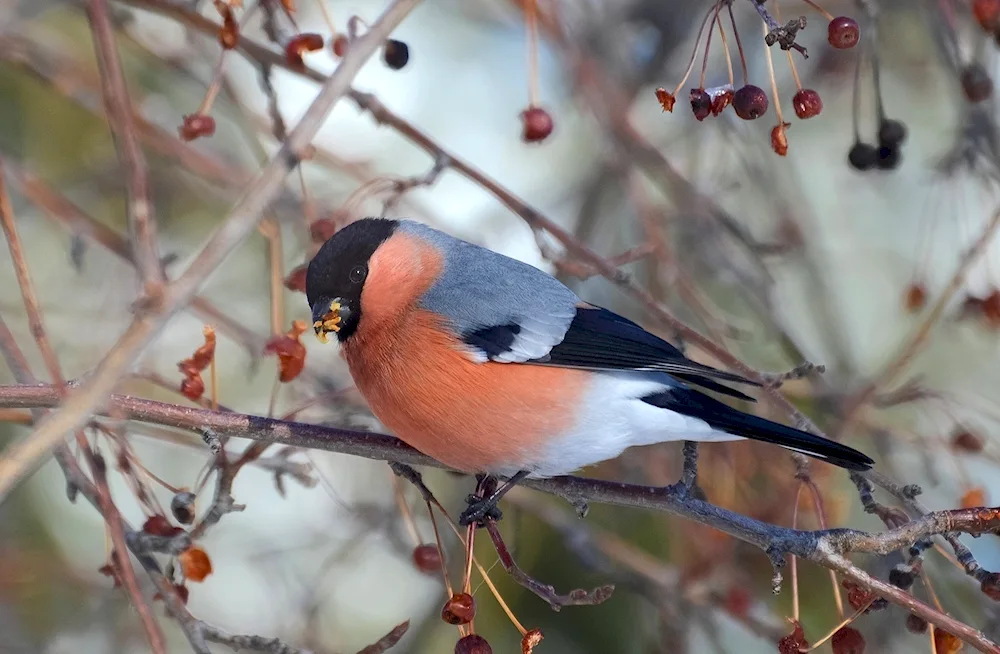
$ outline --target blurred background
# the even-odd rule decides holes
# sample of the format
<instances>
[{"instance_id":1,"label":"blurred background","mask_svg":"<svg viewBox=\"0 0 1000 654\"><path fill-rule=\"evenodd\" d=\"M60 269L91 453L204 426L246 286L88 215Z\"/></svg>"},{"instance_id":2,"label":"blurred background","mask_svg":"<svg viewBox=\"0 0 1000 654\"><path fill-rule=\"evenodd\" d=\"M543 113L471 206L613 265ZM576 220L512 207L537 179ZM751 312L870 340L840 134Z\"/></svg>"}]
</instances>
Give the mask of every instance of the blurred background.
<instances>
[{"instance_id":1,"label":"blurred background","mask_svg":"<svg viewBox=\"0 0 1000 654\"><path fill-rule=\"evenodd\" d=\"M771 62L787 128L787 156L772 150L777 105L756 121L741 121L732 110L698 122L687 101L701 71L704 42L695 47L707 0L539 0L537 80L533 81L523 3L516 0L424 0L392 35L409 46L409 62L397 71L376 55L353 85L604 256L630 259L622 268L680 317L758 369L780 373L806 361L826 366L825 374L787 382L782 390L823 428L835 430L851 417L845 441L874 455L886 475L922 486L929 509L997 503L1000 253L984 232L998 207L996 105L986 86L998 67L997 48L965 0L827 2L823 9L860 22L863 42L850 50L830 47L824 17L799 0L779 3L785 19L806 15L809 24L797 37L810 56L792 55L801 84L822 96L822 113L800 121L791 106L797 86L786 53L772 47ZM293 275L330 231L366 214L411 217L550 271L587 299L660 330L643 305L565 255L557 241L532 229L487 189L450 169L429 178L435 159L346 98L329 116L300 172L293 172L256 233L208 280L197 306L174 319L118 391L185 405L177 364L201 345L203 324L215 325L219 404L237 411L379 431L335 350L306 337L306 372L290 384L276 384L276 360L262 353L267 339L310 315ZM397 486L414 518L406 520L387 464L320 452L271 451L237 476L232 495L247 509L226 516L197 542L210 556L213 574L188 586L191 613L230 632L269 636L310 652L353 653L408 619L410 632L392 652L452 652L458 633L438 617L446 595L440 576L413 565L414 547L434 540L426 509L413 488ZM0 145L15 215L46 325L68 379L92 370L126 327L139 284L126 252L123 176L105 119L92 39L81 0L4 0L0 5ZM789 580L777 597L770 592L771 566L759 550L671 516L593 505L585 521L557 498L518 489L506 503L503 531L520 566L561 591L615 583L609 602L555 611L506 577L485 537L476 554L519 622L544 631L540 654L774 651L793 611ZM293 127L316 93L317 83L279 66L261 66L234 50L221 57L217 26L219 13L210 1L131 0L110 3L148 167L167 274L178 275L277 147L282 124ZM83 502L69 503L61 471L50 462L0 506L0 653L144 653L150 650L127 596L100 572L110 549L101 516ZM703 446L699 481L713 503L774 523L790 526L798 485L793 462L766 446L742 443ZM276 52L289 34L318 32L326 46L305 56L308 68L328 75L338 64L330 45L354 15L371 23L385 7L375 1L297 0L293 19L265 28L256 2L244 0L242 34ZM173 488L196 488L212 456L196 436L136 423L124 426L128 447L161 504L169 505ZM914 593L994 637L1000 637L997 607L944 554L931 552ZM633 450L584 474L655 485L673 483L679 472L679 444ZM829 573L806 564L799 567L802 624L812 643L840 622ZM812 467L830 525L881 529L880 521L864 513L847 475L819 464ZM928 637L905 629L906 613L894 606L856 621L872 652L932 651ZM0 311L41 378L44 368L31 337L7 248L0 253ZM772 93L760 20L750 0L732 2L750 82ZM520 634L476 576L477 628L498 652L520 652ZM867 171L847 160L857 138L875 145L881 101L885 117L905 123L906 140ZM460 510L473 481L428 469L426 482L451 512ZM524 143L520 113L529 106L532 85L555 127L542 143ZM112 473L109 484L123 516L137 526L149 516L124 476ZM200 106L215 119L215 135L186 142L177 130ZM705 88L730 82L718 32L706 60ZM29 434L25 412L3 410L0 445ZM985 568L1000 568L996 538L965 539ZM675 89L693 57L695 76L680 88L673 113L664 113L653 91ZM453 533L440 523L450 571L459 575L464 555ZM161 618L171 653L192 651L171 619ZM898 361L900 372L853 407L870 382ZM901 557L856 559L882 578ZM805 492L798 526L816 528L819 517ZM917 353L900 361L900 351L926 323ZM738 88L742 73L724 9ZM213 480L199 494L198 509L209 506ZM203 106L209 86L218 91L210 109ZM93 436L109 453L122 445ZM291 461L299 476L276 475Z\"/></svg>"}]
</instances>

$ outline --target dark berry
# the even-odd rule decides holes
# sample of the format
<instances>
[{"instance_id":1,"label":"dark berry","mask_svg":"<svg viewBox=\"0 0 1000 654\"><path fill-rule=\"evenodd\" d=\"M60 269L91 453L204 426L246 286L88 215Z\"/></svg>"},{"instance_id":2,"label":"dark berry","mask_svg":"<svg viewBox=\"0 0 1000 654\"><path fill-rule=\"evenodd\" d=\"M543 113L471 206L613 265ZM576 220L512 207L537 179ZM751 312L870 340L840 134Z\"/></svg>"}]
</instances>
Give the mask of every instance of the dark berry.
<instances>
[{"instance_id":1,"label":"dark berry","mask_svg":"<svg viewBox=\"0 0 1000 654\"><path fill-rule=\"evenodd\" d=\"M702 88L698 88L690 90L690 103L693 114L698 121L702 121L711 114L712 106L712 97Z\"/></svg>"},{"instance_id":2,"label":"dark berry","mask_svg":"<svg viewBox=\"0 0 1000 654\"><path fill-rule=\"evenodd\" d=\"M905 623L908 631L915 634L922 634L926 632L928 627L927 621L920 617L914 614L910 614L907 618Z\"/></svg>"},{"instance_id":3,"label":"dark berry","mask_svg":"<svg viewBox=\"0 0 1000 654\"><path fill-rule=\"evenodd\" d=\"M904 295L904 306L906 310L912 313L921 309L925 306L927 299L927 291L925 285L915 282L908 286Z\"/></svg>"},{"instance_id":4,"label":"dark berry","mask_svg":"<svg viewBox=\"0 0 1000 654\"><path fill-rule=\"evenodd\" d=\"M453 625L464 625L469 623L474 619L476 611L475 600L469 593L456 593L448 600L442 609L441 616L444 621Z\"/></svg>"},{"instance_id":5,"label":"dark berry","mask_svg":"<svg viewBox=\"0 0 1000 654\"><path fill-rule=\"evenodd\" d=\"M866 143L856 142L849 152L848 159L851 166L857 170L862 171L866 171L872 169L877 163L879 156L879 150L875 147Z\"/></svg>"},{"instance_id":6,"label":"dark berry","mask_svg":"<svg viewBox=\"0 0 1000 654\"><path fill-rule=\"evenodd\" d=\"M765 114L768 107L768 101L766 93L759 87L749 84L742 87L735 92L732 103L735 111L740 118L746 120L753 120Z\"/></svg>"},{"instance_id":7,"label":"dark berry","mask_svg":"<svg viewBox=\"0 0 1000 654\"><path fill-rule=\"evenodd\" d=\"M833 634L831 643L833 654L864 654L866 645L865 640L860 632L850 627L843 627Z\"/></svg>"},{"instance_id":8,"label":"dark berry","mask_svg":"<svg viewBox=\"0 0 1000 654\"><path fill-rule=\"evenodd\" d=\"M488 642L483 637L476 634L470 634L462 638L457 642L454 650L455 654L492 654L492 649Z\"/></svg>"},{"instance_id":9,"label":"dark berry","mask_svg":"<svg viewBox=\"0 0 1000 654\"><path fill-rule=\"evenodd\" d=\"M858 23L853 18L843 16L832 19L829 23L828 28L828 40L831 46L838 49L847 49L855 47L860 39L860 29Z\"/></svg>"},{"instance_id":10,"label":"dark berry","mask_svg":"<svg viewBox=\"0 0 1000 654\"><path fill-rule=\"evenodd\" d=\"M912 571L909 571L897 568L893 568L889 574L889 582L893 585L901 589L906 590L910 588L914 582L915 576Z\"/></svg>"},{"instance_id":11,"label":"dark berry","mask_svg":"<svg viewBox=\"0 0 1000 654\"><path fill-rule=\"evenodd\" d=\"M875 165L882 170L894 170L901 164L901 152L899 147L888 147L883 145L878 148L878 157Z\"/></svg>"},{"instance_id":12,"label":"dark berry","mask_svg":"<svg viewBox=\"0 0 1000 654\"><path fill-rule=\"evenodd\" d=\"M532 106L523 111L520 115L523 123L522 138L523 141L529 143L541 142L547 138L553 130L554 124L552 117L547 111L539 107Z\"/></svg>"},{"instance_id":13,"label":"dark berry","mask_svg":"<svg viewBox=\"0 0 1000 654\"><path fill-rule=\"evenodd\" d=\"M993 92L993 82L991 77L981 65L977 63L970 63L963 68L960 77L960 79L964 94L969 102L976 103L981 102L989 98Z\"/></svg>"},{"instance_id":14,"label":"dark berry","mask_svg":"<svg viewBox=\"0 0 1000 654\"><path fill-rule=\"evenodd\" d=\"M798 118L803 119L807 119L820 114L823 105L820 96L816 91L809 89L800 89L793 97L793 108Z\"/></svg>"},{"instance_id":15,"label":"dark berry","mask_svg":"<svg viewBox=\"0 0 1000 654\"><path fill-rule=\"evenodd\" d=\"M713 117L721 114L727 106L731 104L734 96L734 92L728 88L715 95L712 99L712 105L711 109Z\"/></svg>"},{"instance_id":16,"label":"dark berry","mask_svg":"<svg viewBox=\"0 0 1000 654\"><path fill-rule=\"evenodd\" d=\"M189 491L182 491L174 495L171 501L171 511L175 519L182 524L190 524L194 521L195 513L195 504L196 498L195 494Z\"/></svg>"},{"instance_id":17,"label":"dark berry","mask_svg":"<svg viewBox=\"0 0 1000 654\"><path fill-rule=\"evenodd\" d=\"M440 572L442 564L439 550L435 545L429 544L423 544L414 548L412 556L415 567L422 572L429 574L435 574Z\"/></svg>"},{"instance_id":18,"label":"dark berry","mask_svg":"<svg viewBox=\"0 0 1000 654\"><path fill-rule=\"evenodd\" d=\"M967 429L961 429L952 435L952 447L958 450L971 453L977 453L982 451L984 446L983 440L979 437L971 432Z\"/></svg>"},{"instance_id":19,"label":"dark berry","mask_svg":"<svg viewBox=\"0 0 1000 654\"><path fill-rule=\"evenodd\" d=\"M880 145L893 148L903 143L907 136L907 130L904 124L900 121L892 119L883 119L879 128L878 137Z\"/></svg>"},{"instance_id":20,"label":"dark berry","mask_svg":"<svg viewBox=\"0 0 1000 654\"><path fill-rule=\"evenodd\" d=\"M382 55L383 59L387 66L394 70L400 70L408 63L409 57L408 47L406 43L395 39L389 39L384 46Z\"/></svg>"}]
</instances>

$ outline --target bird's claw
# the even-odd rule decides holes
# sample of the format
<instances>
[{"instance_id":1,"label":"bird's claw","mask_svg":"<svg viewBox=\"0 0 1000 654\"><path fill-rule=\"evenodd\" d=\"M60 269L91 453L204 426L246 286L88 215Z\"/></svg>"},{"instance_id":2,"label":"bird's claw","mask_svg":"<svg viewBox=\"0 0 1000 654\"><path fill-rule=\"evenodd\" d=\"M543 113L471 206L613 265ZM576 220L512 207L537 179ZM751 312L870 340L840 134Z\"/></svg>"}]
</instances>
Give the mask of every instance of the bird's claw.
<instances>
[{"instance_id":1,"label":"bird's claw","mask_svg":"<svg viewBox=\"0 0 1000 654\"><path fill-rule=\"evenodd\" d=\"M467 526L474 523L479 527L483 527L487 519L498 521L502 518L502 512L496 505L496 500L489 498L484 499L480 498L475 495L468 495L467 500L469 506L459 515L459 524L462 526Z\"/></svg>"}]
</instances>

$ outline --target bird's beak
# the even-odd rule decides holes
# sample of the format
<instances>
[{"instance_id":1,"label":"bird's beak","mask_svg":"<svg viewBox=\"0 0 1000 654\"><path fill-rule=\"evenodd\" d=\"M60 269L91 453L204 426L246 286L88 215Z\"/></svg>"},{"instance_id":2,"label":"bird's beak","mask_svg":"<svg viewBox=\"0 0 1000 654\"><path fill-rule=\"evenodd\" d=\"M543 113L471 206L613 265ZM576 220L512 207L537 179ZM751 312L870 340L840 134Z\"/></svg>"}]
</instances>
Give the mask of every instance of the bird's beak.
<instances>
[{"instance_id":1,"label":"bird's beak","mask_svg":"<svg viewBox=\"0 0 1000 654\"><path fill-rule=\"evenodd\" d=\"M323 343L328 342L328 333L333 332L339 332L343 324L350 316L351 310L346 301L339 297L332 300L321 298L312 306L313 328L318 340Z\"/></svg>"}]
</instances>

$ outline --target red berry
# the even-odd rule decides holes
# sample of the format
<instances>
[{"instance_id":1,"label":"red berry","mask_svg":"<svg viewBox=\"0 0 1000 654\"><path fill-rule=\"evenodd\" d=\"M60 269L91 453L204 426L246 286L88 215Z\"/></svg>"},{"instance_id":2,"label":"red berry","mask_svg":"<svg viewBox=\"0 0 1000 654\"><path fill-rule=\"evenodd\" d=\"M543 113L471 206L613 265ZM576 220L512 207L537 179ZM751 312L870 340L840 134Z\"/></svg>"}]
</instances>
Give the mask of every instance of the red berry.
<instances>
[{"instance_id":1,"label":"red berry","mask_svg":"<svg viewBox=\"0 0 1000 654\"><path fill-rule=\"evenodd\" d=\"M793 628L792 632L779 640L778 645L778 650L779 654L800 654L800 650L808 650L809 644L805 637L803 629L801 625L798 621L792 621Z\"/></svg>"},{"instance_id":2,"label":"red berry","mask_svg":"<svg viewBox=\"0 0 1000 654\"><path fill-rule=\"evenodd\" d=\"M524 110L520 115L523 124L522 141L529 143L541 142L546 139L553 131L554 123L552 117L547 111L539 107L532 106Z\"/></svg>"},{"instance_id":3,"label":"red berry","mask_svg":"<svg viewBox=\"0 0 1000 654\"><path fill-rule=\"evenodd\" d=\"M838 49L847 49L855 47L860 39L860 29L858 23L852 18L844 16L833 18L829 23L828 28L828 40L831 46Z\"/></svg>"},{"instance_id":4,"label":"red berry","mask_svg":"<svg viewBox=\"0 0 1000 654\"><path fill-rule=\"evenodd\" d=\"M415 567L422 572L429 574L435 574L441 571L442 562L438 548L434 545L430 544L423 544L416 547L413 551L412 556Z\"/></svg>"},{"instance_id":5,"label":"red berry","mask_svg":"<svg viewBox=\"0 0 1000 654\"><path fill-rule=\"evenodd\" d=\"M148 518L143 525L142 531L148 534L163 537L171 537L183 531L183 529L170 524L166 517L162 515L153 515Z\"/></svg>"},{"instance_id":6,"label":"red berry","mask_svg":"<svg viewBox=\"0 0 1000 654\"><path fill-rule=\"evenodd\" d=\"M332 50L335 56L341 58L345 55L348 49L349 43L348 37L343 34L337 34L332 42Z\"/></svg>"},{"instance_id":7,"label":"red berry","mask_svg":"<svg viewBox=\"0 0 1000 654\"><path fill-rule=\"evenodd\" d=\"M305 293L306 289L306 279L308 265L302 264L291 271L284 281L284 285L288 290L296 292Z\"/></svg>"},{"instance_id":8,"label":"red berry","mask_svg":"<svg viewBox=\"0 0 1000 654\"><path fill-rule=\"evenodd\" d=\"M834 654L864 654L866 645L865 640L860 632L850 627L842 627L832 636L832 650Z\"/></svg>"},{"instance_id":9,"label":"red berry","mask_svg":"<svg viewBox=\"0 0 1000 654\"><path fill-rule=\"evenodd\" d=\"M793 107L798 118L803 119L807 119L818 115L822 110L822 101L818 92L810 89L800 89L793 97Z\"/></svg>"},{"instance_id":10,"label":"red berry","mask_svg":"<svg viewBox=\"0 0 1000 654\"><path fill-rule=\"evenodd\" d=\"M702 87L695 89L691 89L689 95L691 108L694 115L698 121L702 121L710 115L712 107L712 98Z\"/></svg>"},{"instance_id":11,"label":"red berry","mask_svg":"<svg viewBox=\"0 0 1000 654\"><path fill-rule=\"evenodd\" d=\"M970 63L963 68L960 75L960 79L964 93L968 101L975 103L981 102L989 98L993 92L993 82L991 77L981 65L977 63Z\"/></svg>"},{"instance_id":12,"label":"red berry","mask_svg":"<svg viewBox=\"0 0 1000 654\"><path fill-rule=\"evenodd\" d=\"M982 451L984 446L983 440L978 436L966 429L961 429L952 435L951 442L953 448L960 451L971 453L977 453Z\"/></svg>"},{"instance_id":13,"label":"red berry","mask_svg":"<svg viewBox=\"0 0 1000 654\"><path fill-rule=\"evenodd\" d=\"M453 625L462 625L470 623L475 617L476 609L474 597L467 593L456 593L448 600L442 609L441 616L444 621Z\"/></svg>"},{"instance_id":14,"label":"red berry","mask_svg":"<svg viewBox=\"0 0 1000 654\"><path fill-rule=\"evenodd\" d=\"M492 649L488 642L483 637L476 634L471 634L462 638L457 642L454 650L455 654L492 654Z\"/></svg>"},{"instance_id":15,"label":"red berry","mask_svg":"<svg viewBox=\"0 0 1000 654\"><path fill-rule=\"evenodd\" d=\"M768 101L766 93L761 88L754 85L747 84L736 91L733 98L733 106L735 111L740 118L746 120L753 120L765 114L768 108Z\"/></svg>"},{"instance_id":16,"label":"red berry","mask_svg":"<svg viewBox=\"0 0 1000 654\"><path fill-rule=\"evenodd\" d=\"M995 30L1000 22L1000 0L974 0L972 4L972 11L974 16L984 30L991 32Z\"/></svg>"},{"instance_id":17,"label":"red berry","mask_svg":"<svg viewBox=\"0 0 1000 654\"><path fill-rule=\"evenodd\" d=\"M926 632L928 627L927 621L917 615L911 614L907 618L905 623L908 631L915 634L922 634Z\"/></svg>"}]
</instances>

